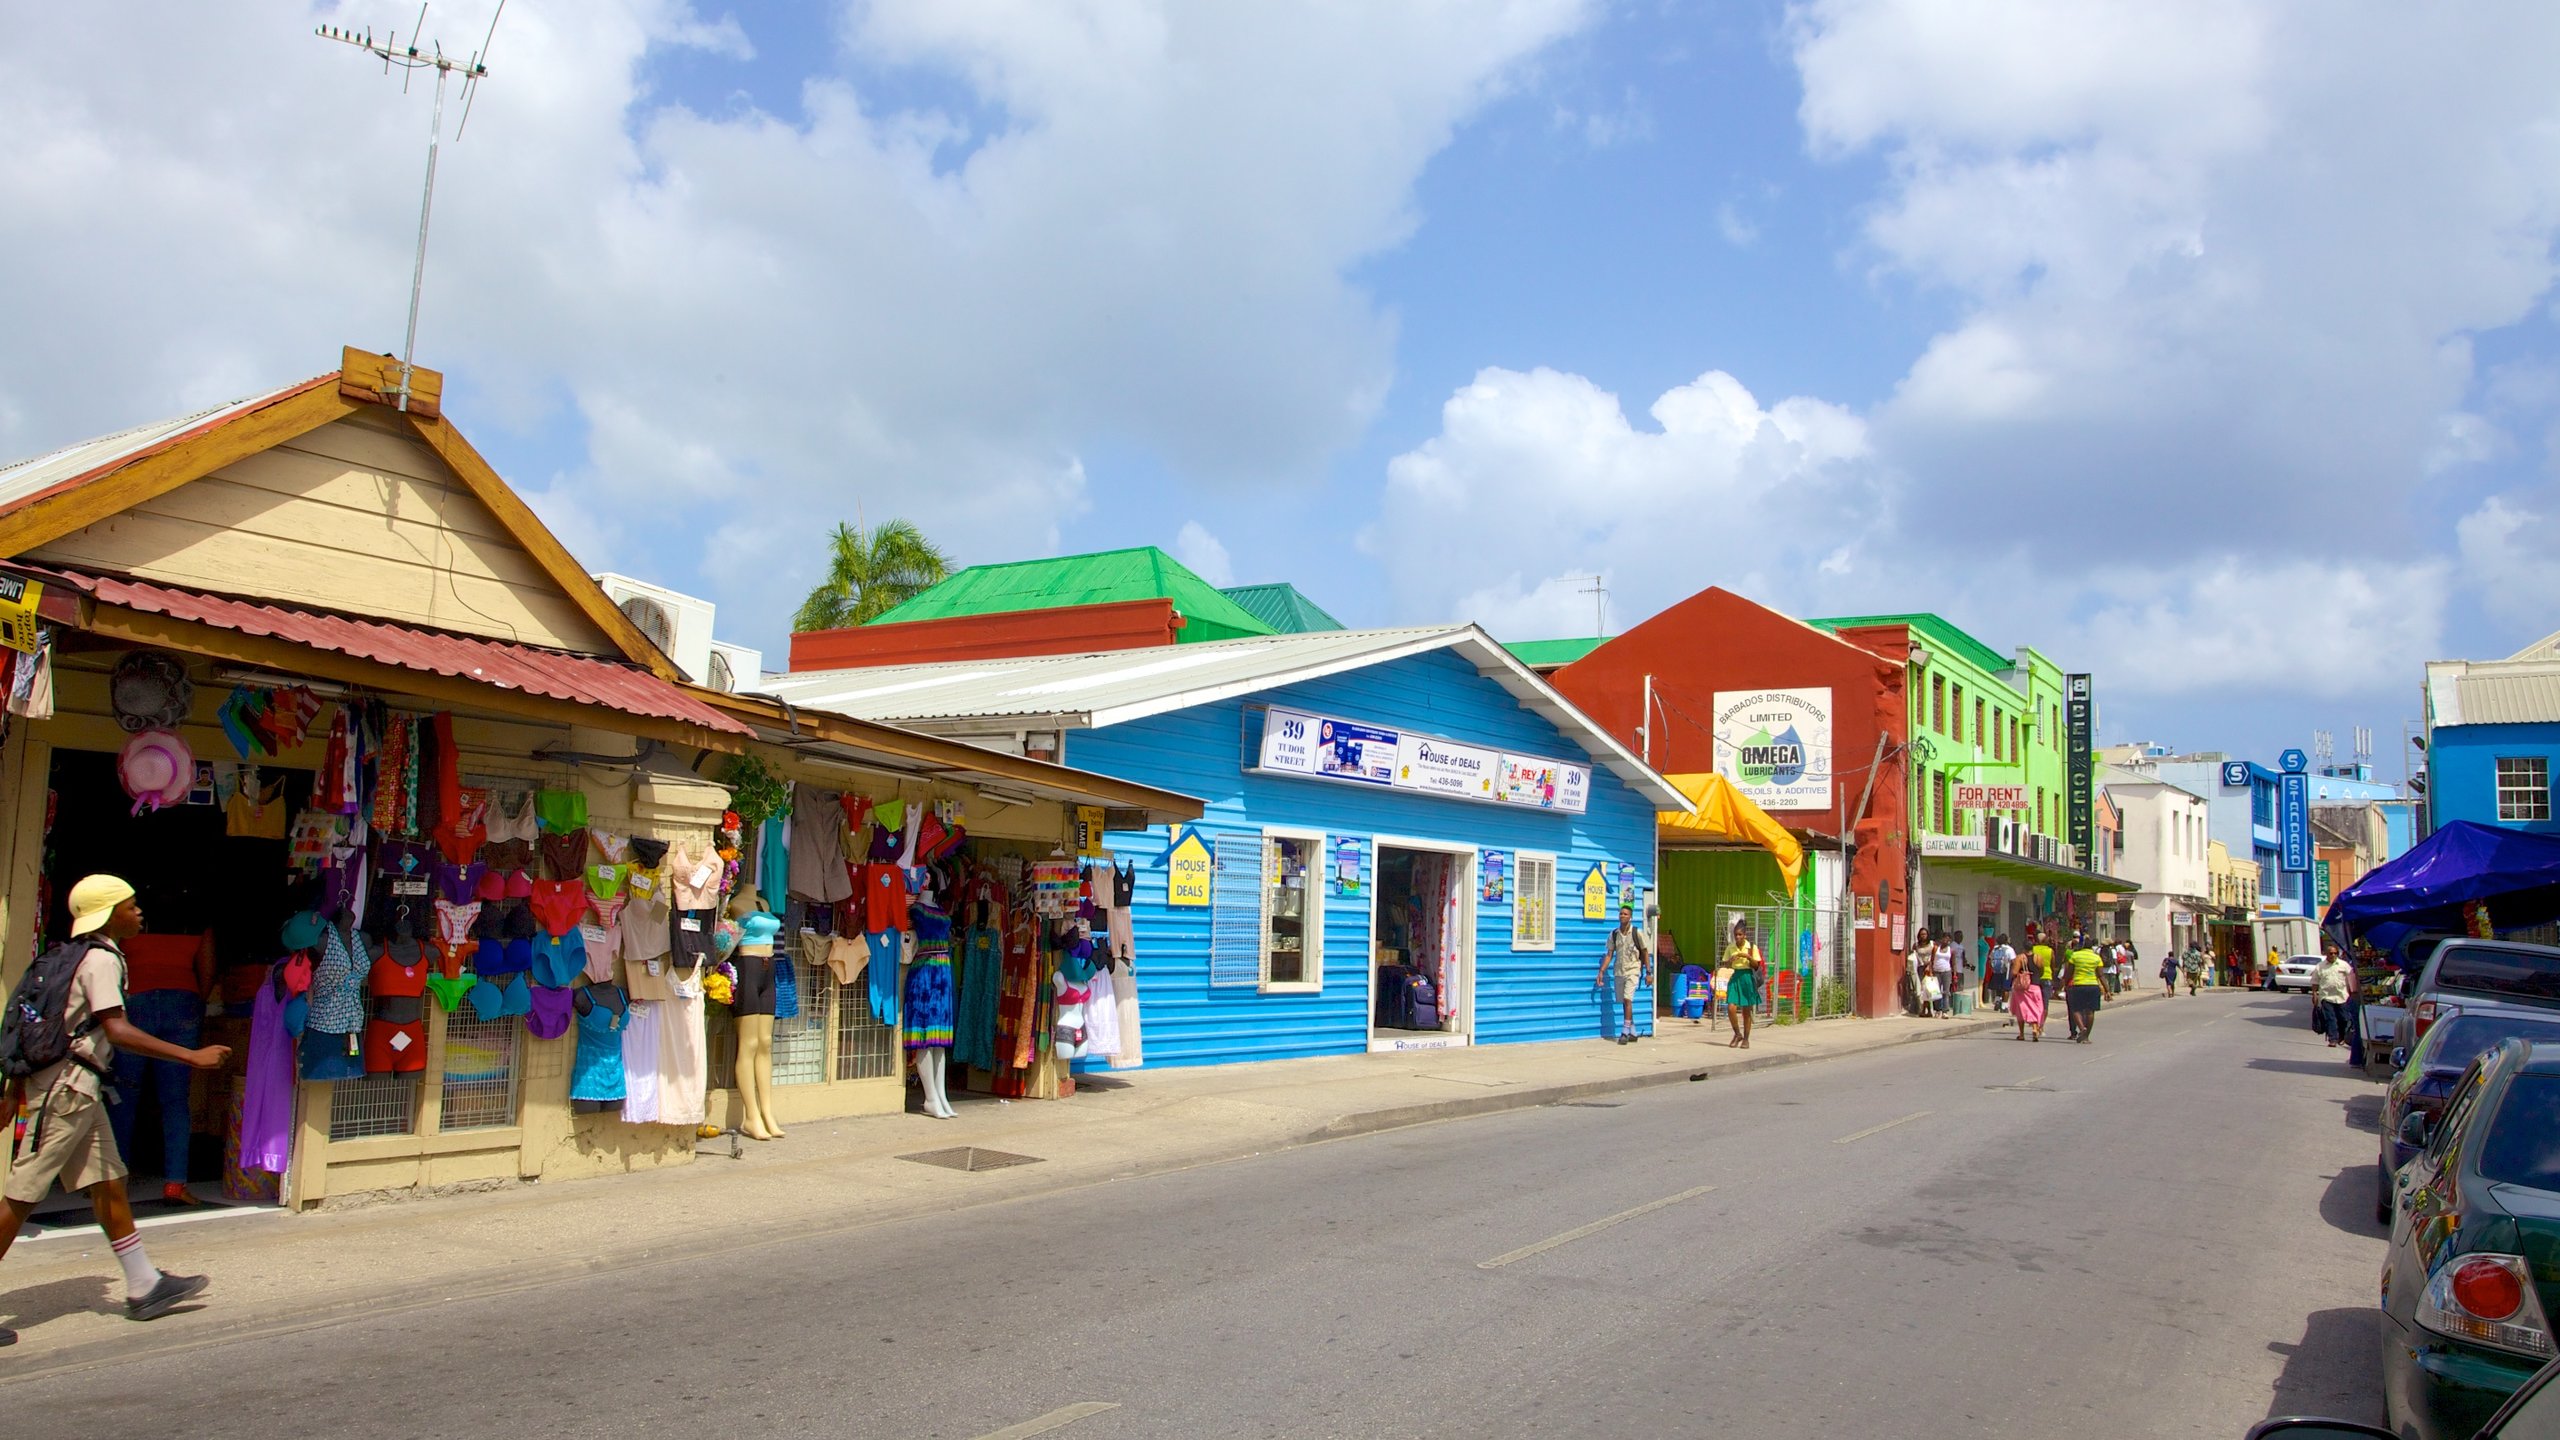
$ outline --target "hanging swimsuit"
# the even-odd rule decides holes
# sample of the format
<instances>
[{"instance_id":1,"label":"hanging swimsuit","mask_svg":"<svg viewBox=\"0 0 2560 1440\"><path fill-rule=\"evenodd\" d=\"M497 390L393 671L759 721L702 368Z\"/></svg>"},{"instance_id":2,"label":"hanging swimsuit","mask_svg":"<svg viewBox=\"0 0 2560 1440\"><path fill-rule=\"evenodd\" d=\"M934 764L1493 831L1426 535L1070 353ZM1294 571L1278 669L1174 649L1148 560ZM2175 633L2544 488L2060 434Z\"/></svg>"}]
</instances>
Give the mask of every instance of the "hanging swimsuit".
<instances>
[{"instance_id":1,"label":"hanging swimsuit","mask_svg":"<svg viewBox=\"0 0 2560 1440\"><path fill-rule=\"evenodd\" d=\"M408 1073L424 1069L426 1057L426 1033L422 997L430 972L423 949L418 941L394 939L372 961L366 981L374 999L373 1014L364 1031L365 1068L368 1074Z\"/></svg>"},{"instance_id":2,"label":"hanging swimsuit","mask_svg":"<svg viewBox=\"0 0 2560 1440\"><path fill-rule=\"evenodd\" d=\"M660 868L670 847L667 841L653 837L635 835L628 838L630 859L635 870L656 870Z\"/></svg>"},{"instance_id":3,"label":"hanging swimsuit","mask_svg":"<svg viewBox=\"0 0 2560 1440\"><path fill-rule=\"evenodd\" d=\"M515 1016L529 1015L531 1011L531 991L521 973L506 976L499 980L482 977L471 989L468 997L475 1015L484 1022Z\"/></svg>"},{"instance_id":4,"label":"hanging swimsuit","mask_svg":"<svg viewBox=\"0 0 2560 1440\"><path fill-rule=\"evenodd\" d=\"M581 877L584 872L589 844L588 833L583 828L560 834L545 834L538 843L544 874L557 881Z\"/></svg>"},{"instance_id":5,"label":"hanging swimsuit","mask_svg":"<svg viewBox=\"0 0 2560 1440\"><path fill-rule=\"evenodd\" d=\"M623 893L631 867L620 863L587 865L585 872L586 896L598 916L608 928L614 924L629 897Z\"/></svg>"},{"instance_id":6,"label":"hanging swimsuit","mask_svg":"<svg viewBox=\"0 0 2560 1440\"><path fill-rule=\"evenodd\" d=\"M434 906L435 938L445 974L457 973L464 957L472 951L483 904L479 893L488 876L476 861L468 866L449 864L438 866L436 881L438 893Z\"/></svg>"},{"instance_id":7,"label":"hanging swimsuit","mask_svg":"<svg viewBox=\"0 0 2560 1440\"><path fill-rule=\"evenodd\" d=\"M566 988L545 988L537 986L532 992L526 1018L526 1030L533 1038L546 1040L560 1037L568 1031L571 1021L573 991Z\"/></svg>"},{"instance_id":8,"label":"hanging swimsuit","mask_svg":"<svg viewBox=\"0 0 2560 1440\"><path fill-rule=\"evenodd\" d=\"M535 880L530 883L530 908L543 933L555 938L574 933L586 910L588 894L582 877L560 880Z\"/></svg>"},{"instance_id":9,"label":"hanging swimsuit","mask_svg":"<svg viewBox=\"0 0 2560 1440\"><path fill-rule=\"evenodd\" d=\"M503 871L529 870L536 860L535 840L523 839L490 842L482 846L479 853L480 859L492 869Z\"/></svg>"},{"instance_id":10,"label":"hanging swimsuit","mask_svg":"<svg viewBox=\"0 0 2560 1440\"><path fill-rule=\"evenodd\" d=\"M425 986L445 1012L451 1013L461 1001L478 983L477 974L469 970L463 970L456 974L430 973L423 978Z\"/></svg>"},{"instance_id":11,"label":"hanging swimsuit","mask_svg":"<svg viewBox=\"0 0 2560 1440\"><path fill-rule=\"evenodd\" d=\"M487 844L498 844L518 841L531 842L540 834L532 793L518 792L511 797L492 794L486 809L485 820Z\"/></svg>"},{"instance_id":12,"label":"hanging swimsuit","mask_svg":"<svg viewBox=\"0 0 2560 1440\"><path fill-rule=\"evenodd\" d=\"M531 806L540 828L546 837L582 830L588 821L588 803L583 791L544 789L533 794Z\"/></svg>"},{"instance_id":13,"label":"hanging swimsuit","mask_svg":"<svg viewBox=\"0 0 2560 1440\"><path fill-rule=\"evenodd\" d=\"M587 829L590 846L594 855L604 863L622 863L629 858L628 837L591 824Z\"/></svg>"},{"instance_id":14,"label":"hanging swimsuit","mask_svg":"<svg viewBox=\"0 0 2560 1440\"><path fill-rule=\"evenodd\" d=\"M436 845L448 861L457 864L472 860L487 840L487 814L490 807L490 794L486 789L464 788L458 790L456 812L439 824L434 833Z\"/></svg>"},{"instance_id":15,"label":"hanging swimsuit","mask_svg":"<svg viewBox=\"0 0 2560 1440\"><path fill-rule=\"evenodd\" d=\"M626 1092L622 1050L622 1031L628 1015L629 998L618 986L596 983L573 992L573 1005L578 1033L572 1069L571 1099L594 1102L622 1100Z\"/></svg>"},{"instance_id":16,"label":"hanging swimsuit","mask_svg":"<svg viewBox=\"0 0 2560 1440\"><path fill-rule=\"evenodd\" d=\"M716 853L680 845L672 849L666 858L666 871L673 894L673 905L680 910L710 909L718 904L723 867L722 862Z\"/></svg>"},{"instance_id":17,"label":"hanging swimsuit","mask_svg":"<svg viewBox=\"0 0 2560 1440\"><path fill-rule=\"evenodd\" d=\"M475 933L483 940L529 939L537 932L530 906L533 884L531 877L522 870L503 872L485 871L475 892L483 903Z\"/></svg>"},{"instance_id":18,"label":"hanging swimsuit","mask_svg":"<svg viewBox=\"0 0 2560 1440\"><path fill-rule=\"evenodd\" d=\"M578 983L586 965L587 951L582 932L573 926L565 935L545 936L532 942L531 972L534 983L539 987L562 989Z\"/></svg>"}]
</instances>

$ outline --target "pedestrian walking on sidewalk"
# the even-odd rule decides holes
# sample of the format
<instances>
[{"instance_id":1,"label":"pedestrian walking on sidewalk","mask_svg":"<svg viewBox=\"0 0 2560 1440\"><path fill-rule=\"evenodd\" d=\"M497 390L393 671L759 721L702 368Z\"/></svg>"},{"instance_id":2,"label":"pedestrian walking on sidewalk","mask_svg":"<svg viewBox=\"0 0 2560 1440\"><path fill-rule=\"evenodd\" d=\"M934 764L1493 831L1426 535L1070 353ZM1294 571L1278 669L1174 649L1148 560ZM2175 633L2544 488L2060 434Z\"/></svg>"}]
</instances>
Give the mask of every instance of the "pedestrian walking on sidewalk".
<instances>
[{"instance_id":1,"label":"pedestrian walking on sidewalk","mask_svg":"<svg viewBox=\"0 0 2560 1440\"><path fill-rule=\"evenodd\" d=\"M2201 950L2191 946L2182 958L2181 967L2189 995L2193 997L2206 982L2206 960Z\"/></svg>"},{"instance_id":2,"label":"pedestrian walking on sidewalk","mask_svg":"<svg viewBox=\"0 0 2560 1440\"><path fill-rule=\"evenodd\" d=\"M2164 952L2160 968L2159 975L2164 985L2164 998L2174 998L2177 980L2180 973L2180 959L2173 953ZM2189 954L2193 953L2191 948Z\"/></svg>"},{"instance_id":3,"label":"pedestrian walking on sidewalk","mask_svg":"<svg viewBox=\"0 0 2560 1440\"><path fill-rule=\"evenodd\" d=\"M2037 962L2031 958L2020 960L2013 971L2008 998L2008 1010L2016 1025L2018 1039L2040 1042L2046 1019L2046 1003L2043 983L2037 972Z\"/></svg>"},{"instance_id":4,"label":"pedestrian walking on sidewalk","mask_svg":"<svg viewBox=\"0 0 2560 1440\"><path fill-rule=\"evenodd\" d=\"M2103 1003L2104 993L2100 978L2106 962L2084 934L2076 934L2065 962L2068 972L2067 1008L2072 1038L2076 1043L2087 1043L2093 1032L2095 1019Z\"/></svg>"},{"instance_id":5,"label":"pedestrian walking on sidewalk","mask_svg":"<svg viewBox=\"0 0 2560 1440\"><path fill-rule=\"evenodd\" d=\"M1933 944L1929 930L1920 929L1914 935L1905 956L1905 979L1906 1003L1912 1015L1926 1017L1934 1012L1926 990Z\"/></svg>"},{"instance_id":6,"label":"pedestrian walking on sidewalk","mask_svg":"<svg viewBox=\"0 0 2560 1440\"><path fill-rule=\"evenodd\" d=\"M1614 979L1617 996L1622 1006L1623 1021L1617 1044L1631 1044L1639 1038L1635 1018L1635 1002L1638 989L1651 978L1652 958L1643 937L1634 927L1634 911L1632 905L1621 905L1618 927L1611 933L1596 984L1605 984Z\"/></svg>"},{"instance_id":7,"label":"pedestrian walking on sidewalk","mask_svg":"<svg viewBox=\"0 0 2560 1440\"><path fill-rule=\"evenodd\" d=\"M2012 971L2018 960L2017 953L2004 934L1995 934L1992 939L1983 991L1983 1000L1986 1005L2005 1011L2008 1007Z\"/></svg>"},{"instance_id":8,"label":"pedestrian walking on sidewalk","mask_svg":"<svg viewBox=\"0 0 2560 1440\"><path fill-rule=\"evenodd\" d=\"M1728 983L1728 1021L1731 1032L1729 1048L1750 1048L1751 1032L1762 997L1762 981L1766 962L1755 947L1747 962L1737 964Z\"/></svg>"},{"instance_id":9,"label":"pedestrian walking on sidewalk","mask_svg":"<svg viewBox=\"0 0 2560 1440\"><path fill-rule=\"evenodd\" d=\"M2041 932L2031 925L2027 933L2029 944L2029 960L2043 1000L2043 1010L2048 1014L2056 1001L2056 981L2061 952L2056 943L2059 937L2049 926Z\"/></svg>"},{"instance_id":10,"label":"pedestrian walking on sidewalk","mask_svg":"<svg viewBox=\"0 0 2560 1440\"><path fill-rule=\"evenodd\" d=\"M2345 1044L2347 1039L2347 1006L2352 986L2352 968L2333 945L2326 948L2323 959L2313 972L2316 1017L2320 1028L2332 1048Z\"/></svg>"},{"instance_id":11,"label":"pedestrian walking on sidewalk","mask_svg":"<svg viewBox=\"0 0 2560 1440\"><path fill-rule=\"evenodd\" d=\"M0 1217L0 1257L5 1255L33 1211L58 1180L66 1190L85 1192L127 1282L126 1315L135 1321L153 1320L207 1288L206 1278L160 1272L149 1261L134 1223L124 1181L128 1172L116 1144L107 1108L112 1092L105 1080L117 1049L202 1070L217 1070L229 1059L229 1047L184 1048L155 1038L131 1023L125 1014L125 960L119 944L143 932L142 911L132 887L117 876L91 875L74 885L68 895L71 941L35 961L38 967L69 966L68 988L54 1017L69 1045L53 1060L9 1086L5 1114L18 1117L23 1099L25 1124L15 1144ZM50 1028L13 1014L19 1044ZM16 1342L15 1332L0 1328L0 1346Z\"/></svg>"},{"instance_id":12,"label":"pedestrian walking on sidewalk","mask_svg":"<svg viewBox=\"0 0 2560 1440\"><path fill-rule=\"evenodd\" d=\"M1956 958L1960 932L1951 932L1940 936L1932 949L1931 968L1936 987L1935 1009L1941 1017L1952 1016L1956 971Z\"/></svg>"}]
</instances>

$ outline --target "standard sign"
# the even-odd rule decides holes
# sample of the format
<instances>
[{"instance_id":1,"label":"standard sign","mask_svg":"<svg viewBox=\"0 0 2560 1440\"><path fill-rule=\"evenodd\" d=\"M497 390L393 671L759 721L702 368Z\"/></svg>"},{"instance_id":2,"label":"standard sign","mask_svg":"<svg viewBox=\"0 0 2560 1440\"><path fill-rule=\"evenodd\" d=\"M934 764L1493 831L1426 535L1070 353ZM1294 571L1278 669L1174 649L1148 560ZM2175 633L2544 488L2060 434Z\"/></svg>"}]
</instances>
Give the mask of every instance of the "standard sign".
<instances>
[{"instance_id":1,"label":"standard sign","mask_svg":"<svg viewBox=\"0 0 2560 1440\"><path fill-rule=\"evenodd\" d=\"M1955 785L1952 790L1952 805L1959 810L2024 810L2028 808L2028 787L2020 785L1967 784Z\"/></svg>"},{"instance_id":2,"label":"standard sign","mask_svg":"<svg viewBox=\"0 0 2560 1440\"><path fill-rule=\"evenodd\" d=\"M1267 712L1257 766L1260 771L1404 790L1483 802L1583 813L1589 804L1590 767L1542 757L1521 755L1337 718L1273 707Z\"/></svg>"},{"instance_id":3,"label":"standard sign","mask_svg":"<svg viewBox=\"0 0 2560 1440\"><path fill-rule=\"evenodd\" d=\"M1828 810L1832 805L1831 689L1814 688L1797 690L1724 691L1713 694L1714 768L1752 801L1767 810Z\"/></svg>"}]
</instances>

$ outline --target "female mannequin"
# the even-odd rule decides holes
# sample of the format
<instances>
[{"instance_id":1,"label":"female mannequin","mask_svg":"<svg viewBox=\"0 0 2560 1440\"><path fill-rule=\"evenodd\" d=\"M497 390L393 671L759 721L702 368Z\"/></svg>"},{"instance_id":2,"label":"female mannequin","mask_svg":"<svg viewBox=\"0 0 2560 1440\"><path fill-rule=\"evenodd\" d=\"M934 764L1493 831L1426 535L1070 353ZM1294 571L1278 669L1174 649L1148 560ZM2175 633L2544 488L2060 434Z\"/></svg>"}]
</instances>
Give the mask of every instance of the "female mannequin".
<instances>
[{"instance_id":1,"label":"female mannequin","mask_svg":"<svg viewBox=\"0 0 2560 1440\"><path fill-rule=\"evenodd\" d=\"M782 1139L784 1133L772 1118L771 1077L775 1000L774 942L781 922L766 909L755 886L745 883L734 897L728 913L741 924L742 938L731 962L737 978L731 1003L736 1040L734 1071L741 1112L740 1131L757 1140Z\"/></svg>"}]
</instances>

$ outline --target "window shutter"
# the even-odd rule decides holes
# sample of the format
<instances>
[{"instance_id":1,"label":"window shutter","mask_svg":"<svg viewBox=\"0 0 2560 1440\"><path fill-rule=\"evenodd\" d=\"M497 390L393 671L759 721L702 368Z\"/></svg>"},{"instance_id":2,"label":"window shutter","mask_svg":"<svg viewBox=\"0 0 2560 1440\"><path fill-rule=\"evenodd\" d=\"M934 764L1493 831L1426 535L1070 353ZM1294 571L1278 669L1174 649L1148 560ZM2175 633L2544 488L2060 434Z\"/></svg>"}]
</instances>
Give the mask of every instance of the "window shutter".
<instances>
[{"instance_id":1,"label":"window shutter","mask_svg":"<svg viewBox=\"0 0 2560 1440\"><path fill-rule=\"evenodd\" d=\"M1260 985L1265 875L1265 841L1259 833L1221 833L1214 840L1209 985L1254 987Z\"/></svg>"}]
</instances>

